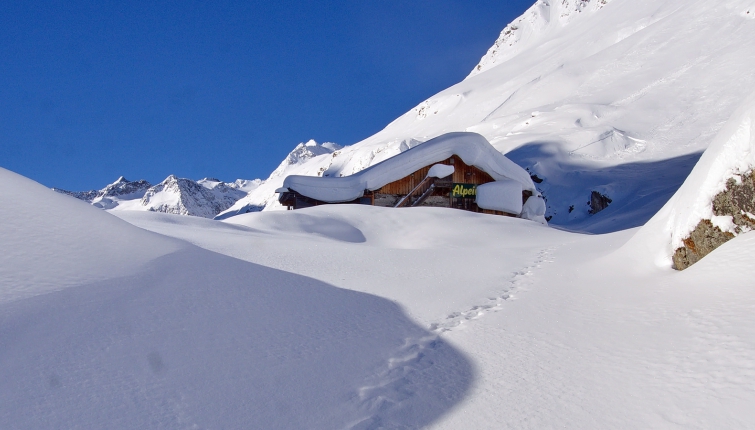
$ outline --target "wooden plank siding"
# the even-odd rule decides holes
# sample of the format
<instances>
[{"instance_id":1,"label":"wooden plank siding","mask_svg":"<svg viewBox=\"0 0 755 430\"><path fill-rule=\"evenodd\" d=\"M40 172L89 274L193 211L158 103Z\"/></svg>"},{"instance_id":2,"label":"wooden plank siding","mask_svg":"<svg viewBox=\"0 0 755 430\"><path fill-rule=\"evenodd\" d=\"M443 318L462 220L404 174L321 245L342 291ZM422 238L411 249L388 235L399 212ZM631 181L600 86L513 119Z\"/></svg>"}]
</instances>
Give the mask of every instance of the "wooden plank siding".
<instances>
[{"instance_id":1,"label":"wooden plank siding","mask_svg":"<svg viewBox=\"0 0 755 430\"><path fill-rule=\"evenodd\" d=\"M426 202L432 206L457 208L477 212L483 212L492 214L514 216L497 211L484 211L476 205L475 198L450 198L452 183L459 183L479 185L495 181L490 175L476 167L467 165L457 156L455 155L447 159L424 167L403 178L399 179L373 191L365 190L365 196L345 204L367 204L392 207L402 198L414 190L413 198L417 198L430 188L431 184L435 182L435 188ZM325 204L332 204L304 196L294 191L280 194L279 201L290 209L297 209ZM417 190L413 189L425 179L430 168L435 164L454 165L454 173L449 180L441 181L437 179L427 182ZM410 200L408 205L412 205Z\"/></svg>"},{"instance_id":2,"label":"wooden plank siding","mask_svg":"<svg viewBox=\"0 0 755 430\"><path fill-rule=\"evenodd\" d=\"M473 166L466 165L458 156L455 155L450 158L434 164L454 165L454 171L452 178L452 183L469 183L478 185L494 181L490 175ZM401 195L405 195L412 191L426 176L431 166L426 166L403 178L385 185L379 189L374 191L375 193ZM427 190L429 184L422 187L416 194L420 194Z\"/></svg>"}]
</instances>

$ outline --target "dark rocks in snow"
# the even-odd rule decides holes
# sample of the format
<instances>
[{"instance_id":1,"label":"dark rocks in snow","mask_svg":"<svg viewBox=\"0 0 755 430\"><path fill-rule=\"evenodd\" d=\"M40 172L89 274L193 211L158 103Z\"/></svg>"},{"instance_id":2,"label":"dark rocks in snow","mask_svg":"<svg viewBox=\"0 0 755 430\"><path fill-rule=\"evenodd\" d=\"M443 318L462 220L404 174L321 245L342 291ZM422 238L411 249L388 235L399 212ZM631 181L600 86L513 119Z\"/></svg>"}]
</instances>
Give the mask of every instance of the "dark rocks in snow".
<instances>
[{"instance_id":1,"label":"dark rocks in snow","mask_svg":"<svg viewBox=\"0 0 755 430\"><path fill-rule=\"evenodd\" d=\"M733 178L728 180L726 189L713 198L713 211L715 216L731 216L737 234L755 229L755 171L751 171L737 179ZM713 225L710 220L705 219L700 221L688 237L683 240L683 246L675 250L673 257L674 267L678 270L683 270L692 265L723 244L735 237L734 233L722 231L719 227Z\"/></svg>"},{"instance_id":2,"label":"dark rocks in snow","mask_svg":"<svg viewBox=\"0 0 755 430\"><path fill-rule=\"evenodd\" d=\"M543 179L539 177L535 174L531 174L530 176L533 182L539 184L543 182Z\"/></svg>"},{"instance_id":3,"label":"dark rocks in snow","mask_svg":"<svg viewBox=\"0 0 755 430\"><path fill-rule=\"evenodd\" d=\"M595 214L605 209L613 201L609 197L596 191L591 191L590 201L587 203L590 205L590 209L588 212L591 214Z\"/></svg>"}]
</instances>

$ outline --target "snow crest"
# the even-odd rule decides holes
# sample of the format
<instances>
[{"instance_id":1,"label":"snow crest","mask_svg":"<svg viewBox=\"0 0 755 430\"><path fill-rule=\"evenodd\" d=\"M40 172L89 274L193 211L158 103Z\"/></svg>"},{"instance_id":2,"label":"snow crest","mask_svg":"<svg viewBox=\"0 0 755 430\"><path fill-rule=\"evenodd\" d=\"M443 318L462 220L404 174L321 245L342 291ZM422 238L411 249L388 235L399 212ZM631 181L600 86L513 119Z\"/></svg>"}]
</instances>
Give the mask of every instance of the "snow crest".
<instances>
[{"instance_id":1,"label":"snow crest","mask_svg":"<svg viewBox=\"0 0 755 430\"><path fill-rule=\"evenodd\" d=\"M474 68L468 77L474 76L487 70L516 56L526 48L533 45L541 34L548 31L551 22L555 22L562 26L567 24L584 13L594 12L604 7L610 0L539 0L524 13L524 14L505 27L493 45Z\"/></svg>"}]
</instances>

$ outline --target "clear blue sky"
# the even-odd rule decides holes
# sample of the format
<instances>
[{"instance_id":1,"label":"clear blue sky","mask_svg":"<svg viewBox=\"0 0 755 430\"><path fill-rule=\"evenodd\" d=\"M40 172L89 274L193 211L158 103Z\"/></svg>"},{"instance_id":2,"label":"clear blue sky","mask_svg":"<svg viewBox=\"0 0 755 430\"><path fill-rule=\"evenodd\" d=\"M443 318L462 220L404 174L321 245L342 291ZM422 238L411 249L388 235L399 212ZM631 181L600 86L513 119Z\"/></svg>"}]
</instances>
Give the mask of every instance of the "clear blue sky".
<instances>
[{"instance_id":1,"label":"clear blue sky","mask_svg":"<svg viewBox=\"0 0 755 430\"><path fill-rule=\"evenodd\" d=\"M492 44L504 26L529 7L535 0L291 1L82 1L38 2L29 0L3 3L0 18L0 165L51 187L79 190L103 187L121 175L157 183L170 174L196 179L211 176L224 180L265 178L297 143L311 139L351 145L372 134L429 96L463 79Z\"/></svg>"}]
</instances>

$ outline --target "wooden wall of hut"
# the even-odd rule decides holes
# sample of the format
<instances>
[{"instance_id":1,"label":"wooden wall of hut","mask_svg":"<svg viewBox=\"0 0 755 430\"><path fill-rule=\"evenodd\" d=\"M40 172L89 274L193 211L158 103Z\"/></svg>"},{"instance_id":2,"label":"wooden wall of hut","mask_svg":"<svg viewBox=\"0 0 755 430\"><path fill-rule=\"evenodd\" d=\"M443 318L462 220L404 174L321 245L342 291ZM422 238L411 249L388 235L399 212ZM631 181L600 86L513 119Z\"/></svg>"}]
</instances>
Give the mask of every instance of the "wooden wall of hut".
<instances>
[{"instance_id":1,"label":"wooden wall of hut","mask_svg":"<svg viewBox=\"0 0 755 430\"><path fill-rule=\"evenodd\" d=\"M455 155L450 158L434 164L454 165L454 171L452 178L452 183L464 183L480 185L489 182L493 182L493 178L485 172L475 167L466 164L457 156ZM420 169L413 173L403 178L385 185L379 189L374 191L375 193L401 195L405 195L412 191L426 176L432 164ZM423 189L418 190L417 194L424 192L429 186L429 184L422 187Z\"/></svg>"}]
</instances>

